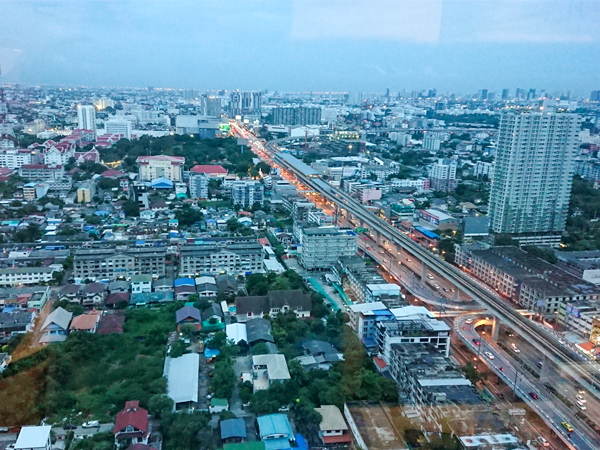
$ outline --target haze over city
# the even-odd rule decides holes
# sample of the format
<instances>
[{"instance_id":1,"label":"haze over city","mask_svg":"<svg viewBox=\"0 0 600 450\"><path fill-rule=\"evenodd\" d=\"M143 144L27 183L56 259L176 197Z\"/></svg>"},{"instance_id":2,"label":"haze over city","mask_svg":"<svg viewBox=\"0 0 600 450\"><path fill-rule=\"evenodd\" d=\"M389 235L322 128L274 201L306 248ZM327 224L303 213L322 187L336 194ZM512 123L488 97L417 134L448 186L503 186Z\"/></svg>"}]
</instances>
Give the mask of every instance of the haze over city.
<instances>
[{"instance_id":1,"label":"haze over city","mask_svg":"<svg viewBox=\"0 0 600 450\"><path fill-rule=\"evenodd\" d=\"M551 91L566 89L578 94L593 90L600 67L600 28L596 25L600 12L600 1L515 0L486 1L454 0L298 1L117 1L7 1L0 3L0 60L5 81L36 84L94 85L212 89L265 89L289 91L377 91L436 87L439 91L472 92L483 87L498 89L536 86Z\"/></svg>"}]
</instances>

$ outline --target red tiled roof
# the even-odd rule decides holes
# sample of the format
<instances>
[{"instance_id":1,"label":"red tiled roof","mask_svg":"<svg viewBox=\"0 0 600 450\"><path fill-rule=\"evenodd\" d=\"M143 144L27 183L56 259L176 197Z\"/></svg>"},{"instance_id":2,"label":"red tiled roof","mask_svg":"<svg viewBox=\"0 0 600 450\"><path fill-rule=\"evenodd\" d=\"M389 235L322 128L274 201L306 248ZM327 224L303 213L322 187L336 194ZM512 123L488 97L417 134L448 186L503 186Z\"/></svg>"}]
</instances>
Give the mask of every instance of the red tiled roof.
<instances>
[{"instance_id":1,"label":"red tiled roof","mask_svg":"<svg viewBox=\"0 0 600 450\"><path fill-rule=\"evenodd\" d=\"M111 169L106 171L101 174L102 177L114 178L119 177L125 175L125 173L121 171L115 169Z\"/></svg>"},{"instance_id":2,"label":"red tiled roof","mask_svg":"<svg viewBox=\"0 0 600 450\"><path fill-rule=\"evenodd\" d=\"M227 170L220 165L196 165L190 169L190 171L202 174L202 173L215 174L227 174Z\"/></svg>"},{"instance_id":3,"label":"red tiled roof","mask_svg":"<svg viewBox=\"0 0 600 450\"><path fill-rule=\"evenodd\" d=\"M126 292L124 293L120 293L119 292L108 295L105 302L106 305L115 305L121 301L125 301L129 302L130 298L130 294Z\"/></svg>"},{"instance_id":4,"label":"red tiled roof","mask_svg":"<svg viewBox=\"0 0 600 450\"><path fill-rule=\"evenodd\" d=\"M376 355L373 359L374 363L378 366L379 370L385 369L387 366L387 365L384 360L377 356Z\"/></svg>"},{"instance_id":5,"label":"red tiled roof","mask_svg":"<svg viewBox=\"0 0 600 450\"><path fill-rule=\"evenodd\" d=\"M324 444L348 443L352 442L352 438L350 434L341 434L343 435L329 436L323 436L323 440Z\"/></svg>"},{"instance_id":6,"label":"red tiled roof","mask_svg":"<svg viewBox=\"0 0 600 450\"><path fill-rule=\"evenodd\" d=\"M124 315L120 314L105 314L101 319L98 327L97 334L122 333L123 331Z\"/></svg>"},{"instance_id":7,"label":"red tiled roof","mask_svg":"<svg viewBox=\"0 0 600 450\"><path fill-rule=\"evenodd\" d=\"M148 412L146 409L139 407L139 401L127 401L123 410L118 413L115 421L114 434L124 431L127 426L132 426L135 431L141 431L145 433L148 431Z\"/></svg>"},{"instance_id":8,"label":"red tiled roof","mask_svg":"<svg viewBox=\"0 0 600 450\"><path fill-rule=\"evenodd\" d=\"M589 341L587 342L578 344L579 347L583 350L587 352L592 352L595 347L595 344Z\"/></svg>"}]
</instances>

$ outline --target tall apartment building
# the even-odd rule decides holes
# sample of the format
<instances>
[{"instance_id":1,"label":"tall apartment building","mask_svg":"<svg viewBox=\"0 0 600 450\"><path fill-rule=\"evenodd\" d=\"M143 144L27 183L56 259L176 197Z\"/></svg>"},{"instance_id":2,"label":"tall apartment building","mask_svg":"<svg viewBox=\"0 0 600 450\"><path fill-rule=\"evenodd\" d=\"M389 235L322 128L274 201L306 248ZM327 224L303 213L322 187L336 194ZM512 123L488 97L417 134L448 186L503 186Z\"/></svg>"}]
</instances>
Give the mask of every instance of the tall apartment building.
<instances>
[{"instance_id":1,"label":"tall apartment building","mask_svg":"<svg viewBox=\"0 0 600 450\"><path fill-rule=\"evenodd\" d=\"M19 175L24 178L31 181L47 181L51 182L63 179L65 175L64 167L60 165L52 167L44 164L23 164L19 171Z\"/></svg>"},{"instance_id":2,"label":"tall apartment building","mask_svg":"<svg viewBox=\"0 0 600 450\"><path fill-rule=\"evenodd\" d=\"M111 247L80 249L76 250L74 255L73 266L74 277L83 280L87 279L96 280L113 280L122 277L128 280L135 275L148 274L156 278L165 276L166 256L166 249L162 247L138 247L117 246Z\"/></svg>"},{"instance_id":3,"label":"tall apartment building","mask_svg":"<svg viewBox=\"0 0 600 450\"><path fill-rule=\"evenodd\" d=\"M216 275L224 273L238 275L243 275L262 271L263 251L262 247L256 238L204 238L200 244L182 246L180 252L180 276L184 276Z\"/></svg>"},{"instance_id":4,"label":"tall apartment building","mask_svg":"<svg viewBox=\"0 0 600 450\"><path fill-rule=\"evenodd\" d=\"M272 110L273 117L272 122L275 125L320 125L322 112L321 108L313 107L277 107Z\"/></svg>"},{"instance_id":5,"label":"tall apartment building","mask_svg":"<svg viewBox=\"0 0 600 450\"><path fill-rule=\"evenodd\" d=\"M132 125L131 121L123 119L110 119L105 122L105 128L106 134L110 134L123 135L127 139L132 139Z\"/></svg>"},{"instance_id":6,"label":"tall apartment building","mask_svg":"<svg viewBox=\"0 0 600 450\"><path fill-rule=\"evenodd\" d=\"M83 182L81 186L77 189L77 203L90 203L95 195L96 191L96 182L93 180L88 180Z\"/></svg>"},{"instance_id":7,"label":"tall apartment building","mask_svg":"<svg viewBox=\"0 0 600 450\"><path fill-rule=\"evenodd\" d=\"M248 114L253 115L261 115L262 103L261 92L239 91L234 91L230 93L229 107L229 111L232 116Z\"/></svg>"},{"instance_id":8,"label":"tall apartment building","mask_svg":"<svg viewBox=\"0 0 600 450\"><path fill-rule=\"evenodd\" d=\"M92 105L79 105L77 109L78 117L78 127L79 129L96 131L96 120L95 107Z\"/></svg>"},{"instance_id":9,"label":"tall apartment building","mask_svg":"<svg viewBox=\"0 0 600 450\"><path fill-rule=\"evenodd\" d=\"M139 178L143 181L151 181L160 178L164 178L176 182L182 180L183 168L185 161L184 157L161 155L155 156L139 156L136 161L139 166Z\"/></svg>"},{"instance_id":10,"label":"tall apartment building","mask_svg":"<svg viewBox=\"0 0 600 450\"><path fill-rule=\"evenodd\" d=\"M357 253L358 249L356 236L353 232L341 231L336 227L330 227L318 228L306 228L302 230L302 247L299 262L306 270L328 270L337 262L340 257L351 256Z\"/></svg>"},{"instance_id":11,"label":"tall apartment building","mask_svg":"<svg viewBox=\"0 0 600 450\"><path fill-rule=\"evenodd\" d=\"M217 97L212 97L205 94L201 97L202 112L204 116L219 117L222 112L222 108L221 99Z\"/></svg>"},{"instance_id":12,"label":"tall apartment building","mask_svg":"<svg viewBox=\"0 0 600 450\"><path fill-rule=\"evenodd\" d=\"M525 236L538 235L552 245L557 245L560 241L560 234L564 229L567 216L574 171L574 163L579 143L580 116L575 114L548 112L516 113L502 114L499 128L494 177L492 184L489 204L491 228L494 233L514 234L516 239Z\"/></svg>"},{"instance_id":13,"label":"tall apartment building","mask_svg":"<svg viewBox=\"0 0 600 450\"><path fill-rule=\"evenodd\" d=\"M493 180L494 177L495 167L493 163L478 161L475 166L473 170L474 176L484 176L484 175L488 177L488 179Z\"/></svg>"},{"instance_id":14,"label":"tall apartment building","mask_svg":"<svg viewBox=\"0 0 600 450\"><path fill-rule=\"evenodd\" d=\"M251 180L240 180L232 182L232 197L233 203L241 205L245 207L254 205L256 202L263 206L264 200L264 186L259 181Z\"/></svg>"},{"instance_id":15,"label":"tall apartment building","mask_svg":"<svg viewBox=\"0 0 600 450\"><path fill-rule=\"evenodd\" d=\"M441 144L441 140L432 136L426 135L423 140L423 148L428 149L426 150L436 151L440 150Z\"/></svg>"},{"instance_id":16,"label":"tall apartment building","mask_svg":"<svg viewBox=\"0 0 600 450\"><path fill-rule=\"evenodd\" d=\"M189 186L190 194L191 198L203 199L207 199L209 192L208 188L209 184L209 178L205 174L201 174L193 172L190 172L189 181Z\"/></svg>"},{"instance_id":17,"label":"tall apartment building","mask_svg":"<svg viewBox=\"0 0 600 450\"><path fill-rule=\"evenodd\" d=\"M432 190L447 192L452 191L456 189L457 182L456 177L457 165L456 161L453 161L445 159L440 159L435 163L433 164L429 170L430 186Z\"/></svg>"}]
</instances>

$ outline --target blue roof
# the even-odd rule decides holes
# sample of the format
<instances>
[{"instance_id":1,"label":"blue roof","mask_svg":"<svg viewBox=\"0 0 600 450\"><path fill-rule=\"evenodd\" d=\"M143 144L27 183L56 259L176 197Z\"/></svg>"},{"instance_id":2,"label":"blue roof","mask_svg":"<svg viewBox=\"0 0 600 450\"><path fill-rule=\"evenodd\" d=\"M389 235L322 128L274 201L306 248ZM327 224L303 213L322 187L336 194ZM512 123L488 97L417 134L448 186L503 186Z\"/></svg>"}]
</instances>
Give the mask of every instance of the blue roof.
<instances>
[{"instance_id":1,"label":"blue roof","mask_svg":"<svg viewBox=\"0 0 600 450\"><path fill-rule=\"evenodd\" d=\"M220 353L221 352L217 349L211 349L207 348L204 350L204 354L205 358L210 359L210 358L218 356Z\"/></svg>"},{"instance_id":2,"label":"blue roof","mask_svg":"<svg viewBox=\"0 0 600 450\"><path fill-rule=\"evenodd\" d=\"M286 435L287 439L285 440L293 439L293 432L287 415L283 414L270 414L272 415L259 416L257 420L260 438L266 442L264 443L268 446L267 442L272 440L270 439L265 440L262 438L272 435ZM288 446L279 448L289 448L289 441Z\"/></svg>"},{"instance_id":3,"label":"blue roof","mask_svg":"<svg viewBox=\"0 0 600 450\"><path fill-rule=\"evenodd\" d=\"M371 312L377 316L393 316L393 313L389 310L376 310Z\"/></svg>"},{"instance_id":4,"label":"blue roof","mask_svg":"<svg viewBox=\"0 0 600 450\"><path fill-rule=\"evenodd\" d=\"M247 434L245 425L245 421L242 419L236 418L232 419L224 420L220 422L221 436L222 440L228 439L233 437L237 437L246 438Z\"/></svg>"},{"instance_id":5,"label":"blue roof","mask_svg":"<svg viewBox=\"0 0 600 450\"><path fill-rule=\"evenodd\" d=\"M431 238L432 239L441 239L441 236L438 235L420 226L415 226L414 229L418 231L427 237Z\"/></svg>"},{"instance_id":6,"label":"blue roof","mask_svg":"<svg viewBox=\"0 0 600 450\"><path fill-rule=\"evenodd\" d=\"M151 183L151 187L154 188L173 188L173 183L172 181L165 178L160 178L153 180Z\"/></svg>"},{"instance_id":7,"label":"blue roof","mask_svg":"<svg viewBox=\"0 0 600 450\"><path fill-rule=\"evenodd\" d=\"M188 278L180 278L174 280L174 286L176 287L185 285L194 286L195 286L195 282L194 279Z\"/></svg>"},{"instance_id":8,"label":"blue roof","mask_svg":"<svg viewBox=\"0 0 600 450\"><path fill-rule=\"evenodd\" d=\"M296 437L296 442L298 449L303 450L309 450L308 444L307 443L305 439L301 434L297 434Z\"/></svg>"}]
</instances>

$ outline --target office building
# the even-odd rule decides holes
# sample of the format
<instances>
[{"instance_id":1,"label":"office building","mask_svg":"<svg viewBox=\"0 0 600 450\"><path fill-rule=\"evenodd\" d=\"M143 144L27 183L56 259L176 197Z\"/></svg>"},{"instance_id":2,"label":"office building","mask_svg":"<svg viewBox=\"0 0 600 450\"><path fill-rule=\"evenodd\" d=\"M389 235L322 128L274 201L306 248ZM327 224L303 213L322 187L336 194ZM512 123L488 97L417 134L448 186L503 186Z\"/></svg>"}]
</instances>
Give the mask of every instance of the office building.
<instances>
[{"instance_id":1,"label":"office building","mask_svg":"<svg viewBox=\"0 0 600 450\"><path fill-rule=\"evenodd\" d=\"M600 251L596 250L590 251L554 252L558 259L557 266L570 273L588 282L598 285L600 284Z\"/></svg>"},{"instance_id":2,"label":"office building","mask_svg":"<svg viewBox=\"0 0 600 450\"><path fill-rule=\"evenodd\" d=\"M262 206L264 202L264 186L259 181L251 180L237 180L232 183L232 197L233 203L246 207L250 207L256 203L258 203Z\"/></svg>"},{"instance_id":3,"label":"office building","mask_svg":"<svg viewBox=\"0 0 600 450\"><path fill-rule=\"evenodd\" d=\"M230 93L229 108L230 115L234 117L238 115L260 115L261 113L262 103L261 92L237 91L237 90Z\"/></svg>"},{"instance_id":4,"label":"office building","mask_svg":"<svg viewBox=\"0 0 600 450\"><path fill-rule=\"evenodd\" d=\"M542 259L532 255L516 247L490 247L483 244L474 243L457 246L455 260L457 264L520 307L550 319L555 317L561 304L582 300L586 301L597 300L600 296L600 287L579 278Z\"/></svg>"},{"instance_id":5,"label":"office building","mask_svg":"<svg viewBox=\"0 0 600 450\"><path fill-rule=\"evenodd\" d=\"M91 203L96 191L96 185L95 181L91 180L87 180L81 184L81 185L77 190L77 203Z\"/></svg>"},{"instance_id":6,"label":"office building","mask_svg":"<svg viewBox=\"0 0 600 450\"><path fill-rule=\"evenodd\" d=\"M176 120L176 134L185 134L196 135L200 138L205 139L213 139L230 133L230 123L225 119L216 117L197 115L177 115Z\"/></svg>"},{"instance_id":7,"label":"office building","mask_svg":"<svg viewBox=\"0 0 600 450\"><path fill-rule=\"evenodd\" d=\"M479 177L487 176L489 180L493 180L494 176L495 167L493 163L478 161L475 165L473 172L474 176Z\"/></svg>"},{"instance_id":8,"label":"office building","mask_svg":"<svg viewBox=\"0 0 600 450\"><path fill-rule=\"evenodd\" d=\"M75 251L73 263L73 275L75 279L107 280L112 281L118 278L124 278L128 280L134 275L149 274L156 278L165 276L166 249L162 247L131 247L121 246L79 249Z\"/></svg>"},{"instance_id":9,"label":"office building","mask_svg":"<svg viewBox=\"0 0 600 450\"><path fill-rule=\"evenodd\" d=\"M189 179L189 183L190 197L196 199L207 199L209 192L208 188L209 184L209 179L206 175L193 172L190 172Z\"/></svg>"},{"instance_id":10,"label":"office building","mask_svg":"<svg viewBox=\"0 0 600 450\"><path fill-rule=\"evenodd\" d=\"M502 114L500 123L494 173L489 204L491 228L494 233L511 234L518 240L528 237L528 242L556 245L560 242L560 234L564 229L567 216L574 171L574 162L579 146L579 131L581 120L579 116L574 114L547 112L515 113Z\"/></svg>"},{"instance_id":11,"label":"office building","mask_svg":"<svg viewBox=\"0 0 600 450\"><path fill-rule=\"evenodd\" d=\"M315 227L302 229L302 244L299 262L306 270L330 270L340 257L351 256L357 254L358 248L355 233L347 231L342 231L335 227L326 227L320 228Z\"/></svg>"},{"instance_id":12,"label":"office building","mask_svg":"<svg viewBox=\"0 0 600 450\"><path fill-rule=\"evenodd\" d=\"M139 179L145 181L150 181L162 178L175 182L182 181L183 169L185 162L185 157L161 155L156 156L139 156L136 161L139 166Z\"/></svg>"},{"instance_id":13,"label":"office building","mask_svg":"<svg viewBox=\"0 0 600 450\"><path fill-rule=\"evenodd\" d=\"M95 107L92 105L79 105L77 109L78 119L78 128L84 130L89 130L96 131L96 120Z\"/></svg>"},{"instance_id":14,"label":"office building","mask_svg":"<svg viewBox=\"0 0 600 450\"><path fill-rule=\"evenodd\" d=\"M600 102L600 90L596 90L591 92L590 99L591 102Z\"/></svg>"},{"instance_id":15,"label":"office building","mask_svg":"<svg viewBox=\"0 0 600 450\"><path fill-rule=\"evenodd\" d=\"M502 92L502 100L504 101L509 100L510 96L509 89L503 89Z\"/></svg>"},{"instance_id":16,"label":"office building","mask_svg":"<svg viewBox=\"0 0 600 450\"><path fill-rule=\"evenodd\" d=\"M132 139L132 125L131 121L123 119L120 120L116 119L110 119L105 122L105 133L112 135L120 135L127 139Z\"/></svg>"},{"instance_id":17,"label":"office building","mask_svg":"<svg viewBox=\"0 0 600 450\"><path fill-rule=\"evenodd\" d=\"M0 167L5 167L11 169L19 169L25 164L32 164L32 151L28 149L7 148L0 150Z\"/></svg>"},{"instance_id":18,"label":"office building","mask_svg":"<svg viewBox=\"0 0 600 450\"><path fill-rule=\"evenodd\" d=\"M440 159L435 163L433 164L429 170L430 186L432 190L447 192L453 191L456 189L457 181L456 177L457 165L456 161L444 159Z\"/></svg>"},{"instance_id":19,"label":"office building","mask_svg":"<svg viewBox=\"0 0 600 450\"><path fill-rule=\"evenodd\" d=\"M557 315L557 321L563 326L568 328L577 334L591 341L596 345L600 344L600 314L600 306L597 301L581 301L565 302L560 304Z\"/></svg>"},{"instance_id":20,"label":"office building","mask_svg":"<svg viewBox=\"0 0 600 450\"><path fill-rule=\"evenodd\" d=\"M203 275L219 275L223 274L244 275L262 271L262 262L264 250L256 238L246 237L239 238L206 238L194 245L183 245L180 251L180 277L193 277Z\"/></svg>"},{"instance_id":21,"label":"office building","mask_svg":"<svg viewBox=\"0 0 600 450\"><path fill-rule=\"evenodd\" d=\"M441 354L448 358L450 353L451 329L446 323L435 318L431 312L424 307L410 305L399 308L390 309L394 319L378 322L376 328L376 338L379 356L389 365L392 360L392 345L397 344L428 344L432 346Z\"/></svg>"},{"instance_id":22,"label":"office building","mask_svg":"<svg viewBox=\"0 0 600 450\"><path fill-rule=\"evenodd\" d=\"M275 125L321 125L321 108L311 107L277 107L272 110L272 116L273 114L272 123Z\"/></svg>"}]
</instances>

